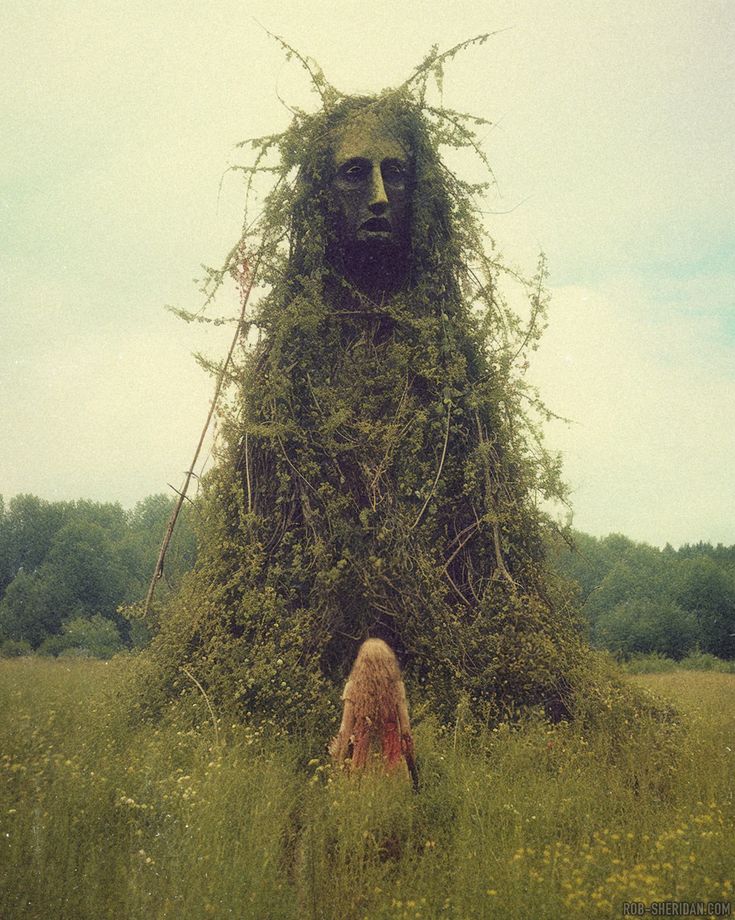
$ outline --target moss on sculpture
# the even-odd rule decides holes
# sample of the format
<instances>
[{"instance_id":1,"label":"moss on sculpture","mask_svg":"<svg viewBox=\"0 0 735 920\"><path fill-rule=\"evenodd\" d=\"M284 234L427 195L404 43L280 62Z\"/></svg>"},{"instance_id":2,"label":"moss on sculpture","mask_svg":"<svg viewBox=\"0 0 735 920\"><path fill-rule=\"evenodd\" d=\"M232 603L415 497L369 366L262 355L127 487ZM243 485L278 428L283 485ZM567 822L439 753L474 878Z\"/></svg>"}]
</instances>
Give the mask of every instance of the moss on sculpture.
<instances>
[{"instance_id":1,"label":"moss on sculpture","mask_svg":"<svg viewBox=\"0 0 735 920\"><path fill-rule=\"evenodd\" d=\"M546 569L543 532L552 525L539 508L546 499L565 499L557 459L544 449L539 432L545 409L523 374L545 324L545 262L528 281L506 268L480 225L477 200L483 189L463 182L441 163L441 146L479 148L472 118L428 104L427 82L445 60L434 53L403 86L374 97L340 96L312 69L323 104L317 114L298 113L285 133L251 143L257 152L253 172L266 168L275 179L262 216L247 232L222 271L210 273L215 287L227 272L254 277L264 291L251 320L259 342L244 348L233 378L229 408L220 418L223 447L198 501L200 524L200 558L179 596L160 613L160 631L142 661L141 701L152 706L188 685L182 665L198 678L217 706L292 726L322 723L337 712L338 693L360 643L369 635L386 639L397 652L411 688L447 720L462 698L480 719L492 721L512 710L541 706L556 717L569 710L587 651L572 602ZM402 272L376 291L345 271L338 234L339 215L333 192L335 143L346 125L367 115L404 143L411 159L409 233ZM523 322L502 297L505 282L523 291L528 313Z\"/></svg>"}]
</instances>

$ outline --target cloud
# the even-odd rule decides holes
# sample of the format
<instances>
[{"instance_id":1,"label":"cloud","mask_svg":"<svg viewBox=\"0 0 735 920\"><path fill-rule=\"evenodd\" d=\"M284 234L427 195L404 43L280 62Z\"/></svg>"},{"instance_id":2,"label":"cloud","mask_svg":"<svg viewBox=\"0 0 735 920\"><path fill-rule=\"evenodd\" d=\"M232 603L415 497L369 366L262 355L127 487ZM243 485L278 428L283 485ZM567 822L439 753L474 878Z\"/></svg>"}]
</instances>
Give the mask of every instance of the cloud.
<instances>
[{"instance_id":1,"label":"cloud","mask_svg":"<svg viewBox=\"0 0 735 920\"><path fill-rule=\"evenodd\" d=\"M201 350L220 360L224 356L233 328L187 326L162 311L143 328L129 329L121 336L116 325L107 324L102 331L92 323L80 323L73 333L59 318L59 310L36 310L29 321L34 333L25 346L19 343L12 347L1 379L3 398L0 408L0 427L5 434L0 443L0 489L6 498L25 491L55 500L80 498L119 501L129 507L145 495L166 490L168 482L178 488L189 465L205 419L214 385L211 380L195 363L190 352Z\"/></svg>"},{"instance_id":2,"label":"cloud","mask_svg":"<svg viewBox=\"0 0 735 920\"><path fill-rule=\"evenodd\" d=\"M653 544L693 542L699 539L735 543L735 527L731 512L735 504L735 479L730 472L735 454L735 427L731 422L735 397L735 347L721 316L704 308L711 281L705 277L699 282L704 298L698 302L694 280L688 284L689 297L700 309L683 310L681 303L661 304L642 285L625 281L596 288L566 287L554 290L551 324L532 371L551 408L575 421L567 428L555 423L548 432L549 443L563 451L567 478L574 488L575 526L597 535L618 531Z\"/></svg>"}]
</instances>

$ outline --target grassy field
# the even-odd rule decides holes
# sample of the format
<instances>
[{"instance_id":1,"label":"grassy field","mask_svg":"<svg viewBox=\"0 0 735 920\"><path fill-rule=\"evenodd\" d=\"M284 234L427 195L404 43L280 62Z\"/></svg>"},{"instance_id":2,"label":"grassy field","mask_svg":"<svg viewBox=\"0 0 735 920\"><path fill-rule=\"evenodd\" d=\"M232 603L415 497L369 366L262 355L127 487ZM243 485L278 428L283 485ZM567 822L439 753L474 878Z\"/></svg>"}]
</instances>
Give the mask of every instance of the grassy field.
<instances>
[{"instance_id":1,"label":"grassy field","mask_svg":"<svg viewBox=\"0 0 735 920\"><path fill-rule=\"evenodd\" d=\"M442 735L428 718L416 721L423 789L416 796L402 782L370 777L351 783L319 761L305 767L298 744L269 740L243 726L221 725L218 747L209 721L193 728L171 722L130 728L116 703L125 662L22 660L0 661L0 917L81 920L145 918L227 918L327 920L422 918L550 920L623 916L623 901L732 901L735 860L735 674L684 672L638 676L629 679L675 701L685 715L685 729L664 744L650 725L630 725L626 744L617 744L602 731L584 736L576 727L532 722L517 730L505 725L479 739L458 729Z\"/></svg>"}]
</instances>

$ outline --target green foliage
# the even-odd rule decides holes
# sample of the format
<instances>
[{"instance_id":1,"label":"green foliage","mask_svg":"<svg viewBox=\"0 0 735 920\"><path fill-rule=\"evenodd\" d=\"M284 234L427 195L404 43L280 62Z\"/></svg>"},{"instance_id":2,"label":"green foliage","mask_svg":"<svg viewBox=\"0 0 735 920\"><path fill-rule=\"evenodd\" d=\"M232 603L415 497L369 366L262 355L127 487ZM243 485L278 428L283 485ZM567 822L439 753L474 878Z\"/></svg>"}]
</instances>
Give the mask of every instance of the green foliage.
<instances>
[{"instance_id":1,"label":"green foliage","mask_svg":"<svg viewBox=\"0 0 735 920\"><path fill-rule=\"evenodd\" d=\"M682 658L698 641L697 621L693 615L670 601L638 597L626 601L597 616L592 632L594 644L624 658L634 653L647 653L655 651L675 659Z\"/></svg>"},{"instance_id":2,"label":"green foliage","mask_svg":"<svg viewBox=\"0 0 735 920\"><path fill-rule=\"evenodd\" d=\"M585 611L593 625L602 613L634 599L655 602L669 596L670 592L672 563L657 550L644 544L636 544L631 541L622 542L624 538L616 537L608 539L612 545L604 547L611 555L614 562L594 591L590 595L585 605Z\"/></svg>"},{"instance_id":3,"label":"green foliage","mask_svg":"<svg viewBox=\"0 0 735 920\"><path fill-rule=\"evenodd\" d=\"M32 650L31 644L23 640L18 641L10 639L7 639L0 643L0 658L9 658L25 656L31 654Z\"/></svg>"},{"instance_id":4,"label":"green foliage","mask_svg":"<svg viewBox=\"0 0 735 920\"><path fill-rule=\"evenodd\" d=\"M731 660L727 661L705 652L695 650L681 660L680 665L683 669L698 671L712 671L722 673L735 673L735 661Z\"/></svg>"},{"instance_id":5,"label":"green foliage","mask_svg":"<svg viewBox=\"0 0 735 920\"><path fill-rule=\"evenodd\" d=\"M35 649L45 642L44 651L56 654L67 646L61 633L63 624L74 618L88 619L98 614L110 619L125 641L140 646L150 637L147 628L139 623L131 624L118 613L120 605L136 603L143 596L172 507L172 499L161 495L148 497L127 514L120 506L86 501L49 503L30 495L12 498L7 509L0 505L0 568L4 581L0 597L0 638L30 643ZM190 514L185 511L166 563L167 583L161 587L163 596L177 585L183 572L191 567L195 554L195 539L189 521Z\"/></svg>"},{"instance_id":6,"label":"green foliage","mask_svg":"<svg viewBox=\"0 0 735 920\"><path fill-rule=\"evenodd\" d=\"M561 576L575 579L580 585L584 614L590 625L590 633L594 644L624 658L642 653L653 652L679 659L696 648L723 658L735 657L735 584L732 547L713 547L708 544L686 545L676 552L668 545L662 551L615 534L600 540L584 534L574 533L573 549L557 540L551 545L552 563Z\"/></svg>"},{"instance_id":7,"label":"green foliage","mask_svg":"<svg viewBox=\"0 0 735 920\"><path fill-rule=\"evenodd\" d=\"M634 654L626 661L622 665L623 670L627 673L634 674L652 674L671 673L679 667L684 667L683 661L677 662L657 652L653 652L645 654Z\"/></svg>"},{"instance_id":8,"label":"green foliage","mask_svg":"<svg viewBox=\"0 0 735 920\"><path fill-rule=\"evenodd\" d=\"M117 549L109 533L99 524L85 521L69 523L57 534L45 562L45 567L56 610L64 612L63 616L91 616L96 610L110 617L115 613L116 605L125 588L125 572L120 564Z\"/></svg>"},{"instance_id":9,"label":"green foliage","mask_svg":"<svg viewBox=\"0 0 735 920\"><path fill-rule=\"evenodd\" d=\"M152 571L158 556L161 541L172 512L174 500L166 495L158 494L149 496L138 502L126 516L126 529L118 545L120 560L128 575L124 603L133 604L145 596ZM166 557L165 578L159 589L164 597L177 587L184 573L192 567L196 558L196 539L192 522L192 508L185 505L179 514L175 534Z\"/></svg>"},{"instance_id":10,"label":"green foliage","mask_svg":"<svg viewBox=\"0 0 735 920\"><path fill-rule=\"evenodd\" d=\"M98 613L90 618L76 617L64 622L61 634L47 637L38 648L39 654L56 656L73 651L93 657L105 659L109 658L124 648L118 629L112 621Z\"/></svg>"},{"instance_id":11,"label":"green foliage","mask_svg":"<svg viewBox=\"0 0 735 920\"><path fill-rule=\"evenodd\" d=\"M699 643L703 651L725 658L735 658L735 578L709 558L701 557L687 560L683 567L677 592L677 601L697 618L699 632Z\"/></svg>"},{"instance_id":12,"label":"green foliage","mask_svg":"<svg viewBox=\"0 0 735 920\"><path fill-rule=\"evenodd\" d=\"M21 571L14 578L6 590L0 605L0 635L17 641L26 641L35 646L39 645L45 636L59 627L59 621L51 605L49 595L45 581L38 573L31 574Z\"/></svg>"},{"instance_id":13,"label":"green foliage","mask_svg":"<svg viewBox=\"0 0 735 920\"><path fill-rule=\"evenodd\" d=\"M108 617L114 617L117 605L125 594L125 575L108 531L102 525L87 521L71 521L57 532L41 565L33 573L19 572L8 587L0 605L0 623L4 634L12 638L25 639L37 646L46 635L58 633L64 621L72 617L89 617L98 612Z\"/></svg>"},{"instance_id":14,"label":"green foliage","mask_svg":"<svg viewBox=\"0 0 735 920\"><path fill-rule=\"evenodd\" d=\"M345 97L326 84L320 70L304 60L324 106L315 114L298 113L284 134L251 141L255 161L247 169L248 189L263 170L273 183L260 217L247 228L222 270L208 270L204 288L209 303L228 273L263 290L248 328L258 331L258 344L248 347L231 375L229 408L220 415L225 445L199 504L200 550L198 565L175 601L160 606L161 628L144 663L139 697L160 701L181 687L181 666L185 664L222 706L291 726L317 719L325 728L335 716L336 691L366 635L384 636L397 650L410 680L444 719L451 719L460 698L468 698L477 717L492 722L510 707L544 705L561 714L569 689L566 675L573 661L586 654L572 606L545 569L542 535L550 522L540 510L542 500L566 498L557 459L543 447L539 422L549 414L523 375L546 323L545 259L530 279L506 268L480 225L478 189L453 175L441 164L440 147L480 149L475 119L428 102L430 76L440 78L443 56L433 52L411 79L377 97ZM404 139L414 158L409 281L401 291L377 304L349 284L335 265L336 206L329 191L334 140L350 117L372 111ZM524 320L507 303L511 285L525 296Z\"/></svg>"},{"instance_id":15,"label":"green foliage","mask_svg":"<svg viewBox=\"0 0 735 920\"><path fill-rule=\"evenodd\" d=\"M19 571L33 572L41 565L47 555L56 533L64 524L68 515L68 508L63 503L50 503L31 495L19 495L12 499L6 509L3 505L0 517L0 595L4 591Z\"/></svg>"}]
</instances>

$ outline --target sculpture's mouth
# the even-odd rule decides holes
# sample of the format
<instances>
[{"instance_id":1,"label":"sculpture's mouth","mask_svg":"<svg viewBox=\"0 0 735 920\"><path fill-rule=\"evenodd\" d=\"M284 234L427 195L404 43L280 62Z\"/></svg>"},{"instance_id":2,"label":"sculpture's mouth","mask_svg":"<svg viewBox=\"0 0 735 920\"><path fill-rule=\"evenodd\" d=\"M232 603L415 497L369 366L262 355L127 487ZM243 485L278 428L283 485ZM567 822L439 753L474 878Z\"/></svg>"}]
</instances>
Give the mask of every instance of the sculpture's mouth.
<instances>
[{"instance_id":1,"label":"sculpture's mouth","mask_svg":"<svg viewBox=\"0 0 735 920\"><path fill-rule=\"evenodd\" d=\"M375 233L388 234L392 233L392 227L390 222L388 219L381 217L374 217L369 219L360 225L360 231L365 231L369 233Z\"/></svg>"}]
</instances>

